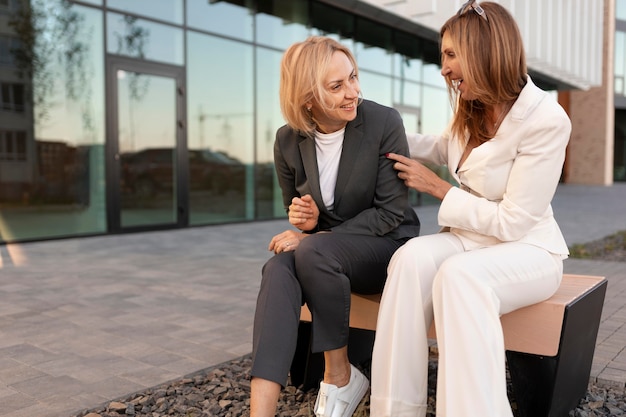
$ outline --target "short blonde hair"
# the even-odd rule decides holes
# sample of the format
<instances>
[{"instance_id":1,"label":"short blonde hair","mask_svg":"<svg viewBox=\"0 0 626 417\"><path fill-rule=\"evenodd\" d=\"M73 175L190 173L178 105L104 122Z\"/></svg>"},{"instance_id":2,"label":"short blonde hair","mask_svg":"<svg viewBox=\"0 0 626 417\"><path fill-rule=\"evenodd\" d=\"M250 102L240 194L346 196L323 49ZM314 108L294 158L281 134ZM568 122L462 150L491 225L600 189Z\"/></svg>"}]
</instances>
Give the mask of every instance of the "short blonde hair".
<instances>
[{"instance_id":1,"label":"short blonde hair","mask_svg":"<svg viewBox=\"0 0 626 417\"><path fill-rule=\"evenodd\" d=\"M461 138L465 138L464 133L468 130L473 140L479 144L491 139L485 128L487 124L485 106L493 106L500 103L508 103L516 100L527 81L527 68L523 40L513 16L501 5L491 2L481 2L480 5L485 12L487 21L471 8L461 15L452 16L441 28L440 37L448 33L461 66L463 76L476 99L470 101L457 99L455 90L447 78L448 88L456 110L451 129Z\"/></svg>"},{"instance_id":2,"label":"short blonde hair","mask_svg":"<svg viewBox=\"0 0 626 417\"><path fill-rule=\"evenodd\" d=\"M311 36L304 41L293 44L285 52L281 62L280 85L280 104L282 113L288 125L294 129L308 136L314 136L316 126L307 108L307 103L315 102L325 109L332 109L332 103L328 98L329 94L324 85L333 54L337 51L343 52L348 58L354 67L355 75L359 75L355 58L350 50L345 46L331 38L320 36Z\"/></svg>"}]
</instances>

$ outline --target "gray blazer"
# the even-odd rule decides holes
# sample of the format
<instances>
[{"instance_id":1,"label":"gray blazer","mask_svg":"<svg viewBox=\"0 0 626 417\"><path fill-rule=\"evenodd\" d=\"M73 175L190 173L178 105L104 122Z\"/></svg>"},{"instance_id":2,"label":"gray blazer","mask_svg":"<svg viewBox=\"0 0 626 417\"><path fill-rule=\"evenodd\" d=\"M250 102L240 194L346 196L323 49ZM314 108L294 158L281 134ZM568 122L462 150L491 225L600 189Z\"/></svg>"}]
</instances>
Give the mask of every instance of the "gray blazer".
<instances>
[{"instance_id":1,"label":"gray blazer","mask_svg":"<svg viewBox=\"0 0 626 417\"><path fill-rule=\"evenodd\" d=\"M326 209L320 189L315 144L314 139L308 138L285 125L277 131L274 147L274 161L286 211L293 197L311 194L320 211L317 230L325 230L341 233L386 236L400 241L419 235L420 224L416 214L408 203L408 189L398 177L392 162L385 155L391 152L408 156L408 146L404 127L399 113L394 109L366 100L357 108L357 117L346 126L334 197L334 208L332 212Z\"/></svg>"}]
</instances>

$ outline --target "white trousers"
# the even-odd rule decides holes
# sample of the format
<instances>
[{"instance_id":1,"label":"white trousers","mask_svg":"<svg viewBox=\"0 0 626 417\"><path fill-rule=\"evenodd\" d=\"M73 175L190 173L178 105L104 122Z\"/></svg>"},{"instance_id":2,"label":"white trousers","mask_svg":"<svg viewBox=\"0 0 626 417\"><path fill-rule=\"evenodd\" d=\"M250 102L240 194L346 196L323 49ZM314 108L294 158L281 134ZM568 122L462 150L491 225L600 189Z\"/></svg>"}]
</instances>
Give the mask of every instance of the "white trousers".
<instances>
[{"instance_id":1,"label":"white trousers","mask_svg":"<svg viewBox=\"0 0 626 417\"><path fill-rule=\"evenodd\" d=\"M438 364L436 410L437 417L513 417L512 411L507 397L505 352L500 315L545 300L554 294L560 285L563 267L562 258L538 247L521 243L503 243L487 248L465 251L459 239L450 232L412 238L393 255L388 268L388 278L382 295L372 360L371 417L425 417L427 407L428 351L427 333L434 316L437 333Z\"/></svg>"}]
</instances>

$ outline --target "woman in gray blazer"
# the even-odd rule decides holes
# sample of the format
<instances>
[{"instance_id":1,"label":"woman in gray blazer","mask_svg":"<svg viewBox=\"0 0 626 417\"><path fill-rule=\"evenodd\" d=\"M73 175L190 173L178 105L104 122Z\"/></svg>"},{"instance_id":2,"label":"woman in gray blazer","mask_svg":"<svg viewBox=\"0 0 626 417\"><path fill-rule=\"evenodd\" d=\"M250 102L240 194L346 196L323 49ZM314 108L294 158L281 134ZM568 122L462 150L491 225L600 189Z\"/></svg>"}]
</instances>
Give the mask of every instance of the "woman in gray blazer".
<instances>
[{"instance_id":1,"label":"woman in gray blazer","mask_svg":"<svg viewBox=\"0 0 626 417\"><path fill-rule=\"evenodd\" d=\"M360 98L357 64L349 49L329 37L312 37L293 45L284 54L281 65L280 95L281 109L287 123L277 131L274 149L274 162L285 205L292 228L272 237L268 248L276 254L264 265L254 322L251 394L251 417L274 417L281 387L286 385L291 362L295 351L301 306L305 301L312 313L312 351L324 352L325 370L315 406L315 415L322 417L350 417L367 390L369 383L364 375L348 361L347 344L351 292L370 294L382 292L389 258L402 244L419 233L419 220L408 202L407 189L394 170L392 161L386 158L387 153L409 155L402 119L397 111Z\"/></svg>"},{"instance_id":2,"label":"woman in gray blazer","mask_svg":"<svg viewBox=\"0 0 626 417\"><path fill-rule=\"evenodd\" d=\"M427 411L428 329L434 317L439 351L436 406L437 416L460 417L513 417L507 395L504 339L499 317L508 312L549 298L558 289L568 248L553 215L551 203L560 178L571 130L570 120L556 100L533 84L527 72L523 42L514 19L504 7L492 2L477 3L470 0L440 29L442 72L454 100L455 113L449 127L440 135L409 135L411 159L398 155L389 155L406 185L441 199L437 221L445 230L441 233L412 239L395 253L389 265L389 276L381 300L372 363L371 417L425 416ZM458 187L437 177L419 162L447 165Z\"/></svg>"}]
</instances>

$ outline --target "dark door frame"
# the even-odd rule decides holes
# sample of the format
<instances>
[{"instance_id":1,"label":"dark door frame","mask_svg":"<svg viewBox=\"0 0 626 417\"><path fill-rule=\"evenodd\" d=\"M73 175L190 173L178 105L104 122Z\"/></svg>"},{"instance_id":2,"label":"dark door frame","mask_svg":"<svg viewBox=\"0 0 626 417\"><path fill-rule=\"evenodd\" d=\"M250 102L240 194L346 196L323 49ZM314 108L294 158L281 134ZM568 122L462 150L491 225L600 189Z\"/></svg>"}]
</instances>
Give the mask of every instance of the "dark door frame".
<instances>
[{"instance_id":1,"label":"dark door frame","mask_svg":"<svg viewBox=\"0 0 626 417\"><path fill-rule=\"evenodd\" d=\"M184 67L165 64L107 54L105 83L106 93L106 128L105 161L107 228L108 233L117 233L167 229L186 227L189 223L189 216L188 163L186 119L186 98L185 89L186 83ZM144 226L122 227L120 216L120 187L118 127L118 99L117 70L123 70L171 78L176 81L176 118L177 122L176 141L176 170L176 221L172 223Z\"/></svg>"}]
</instances>

